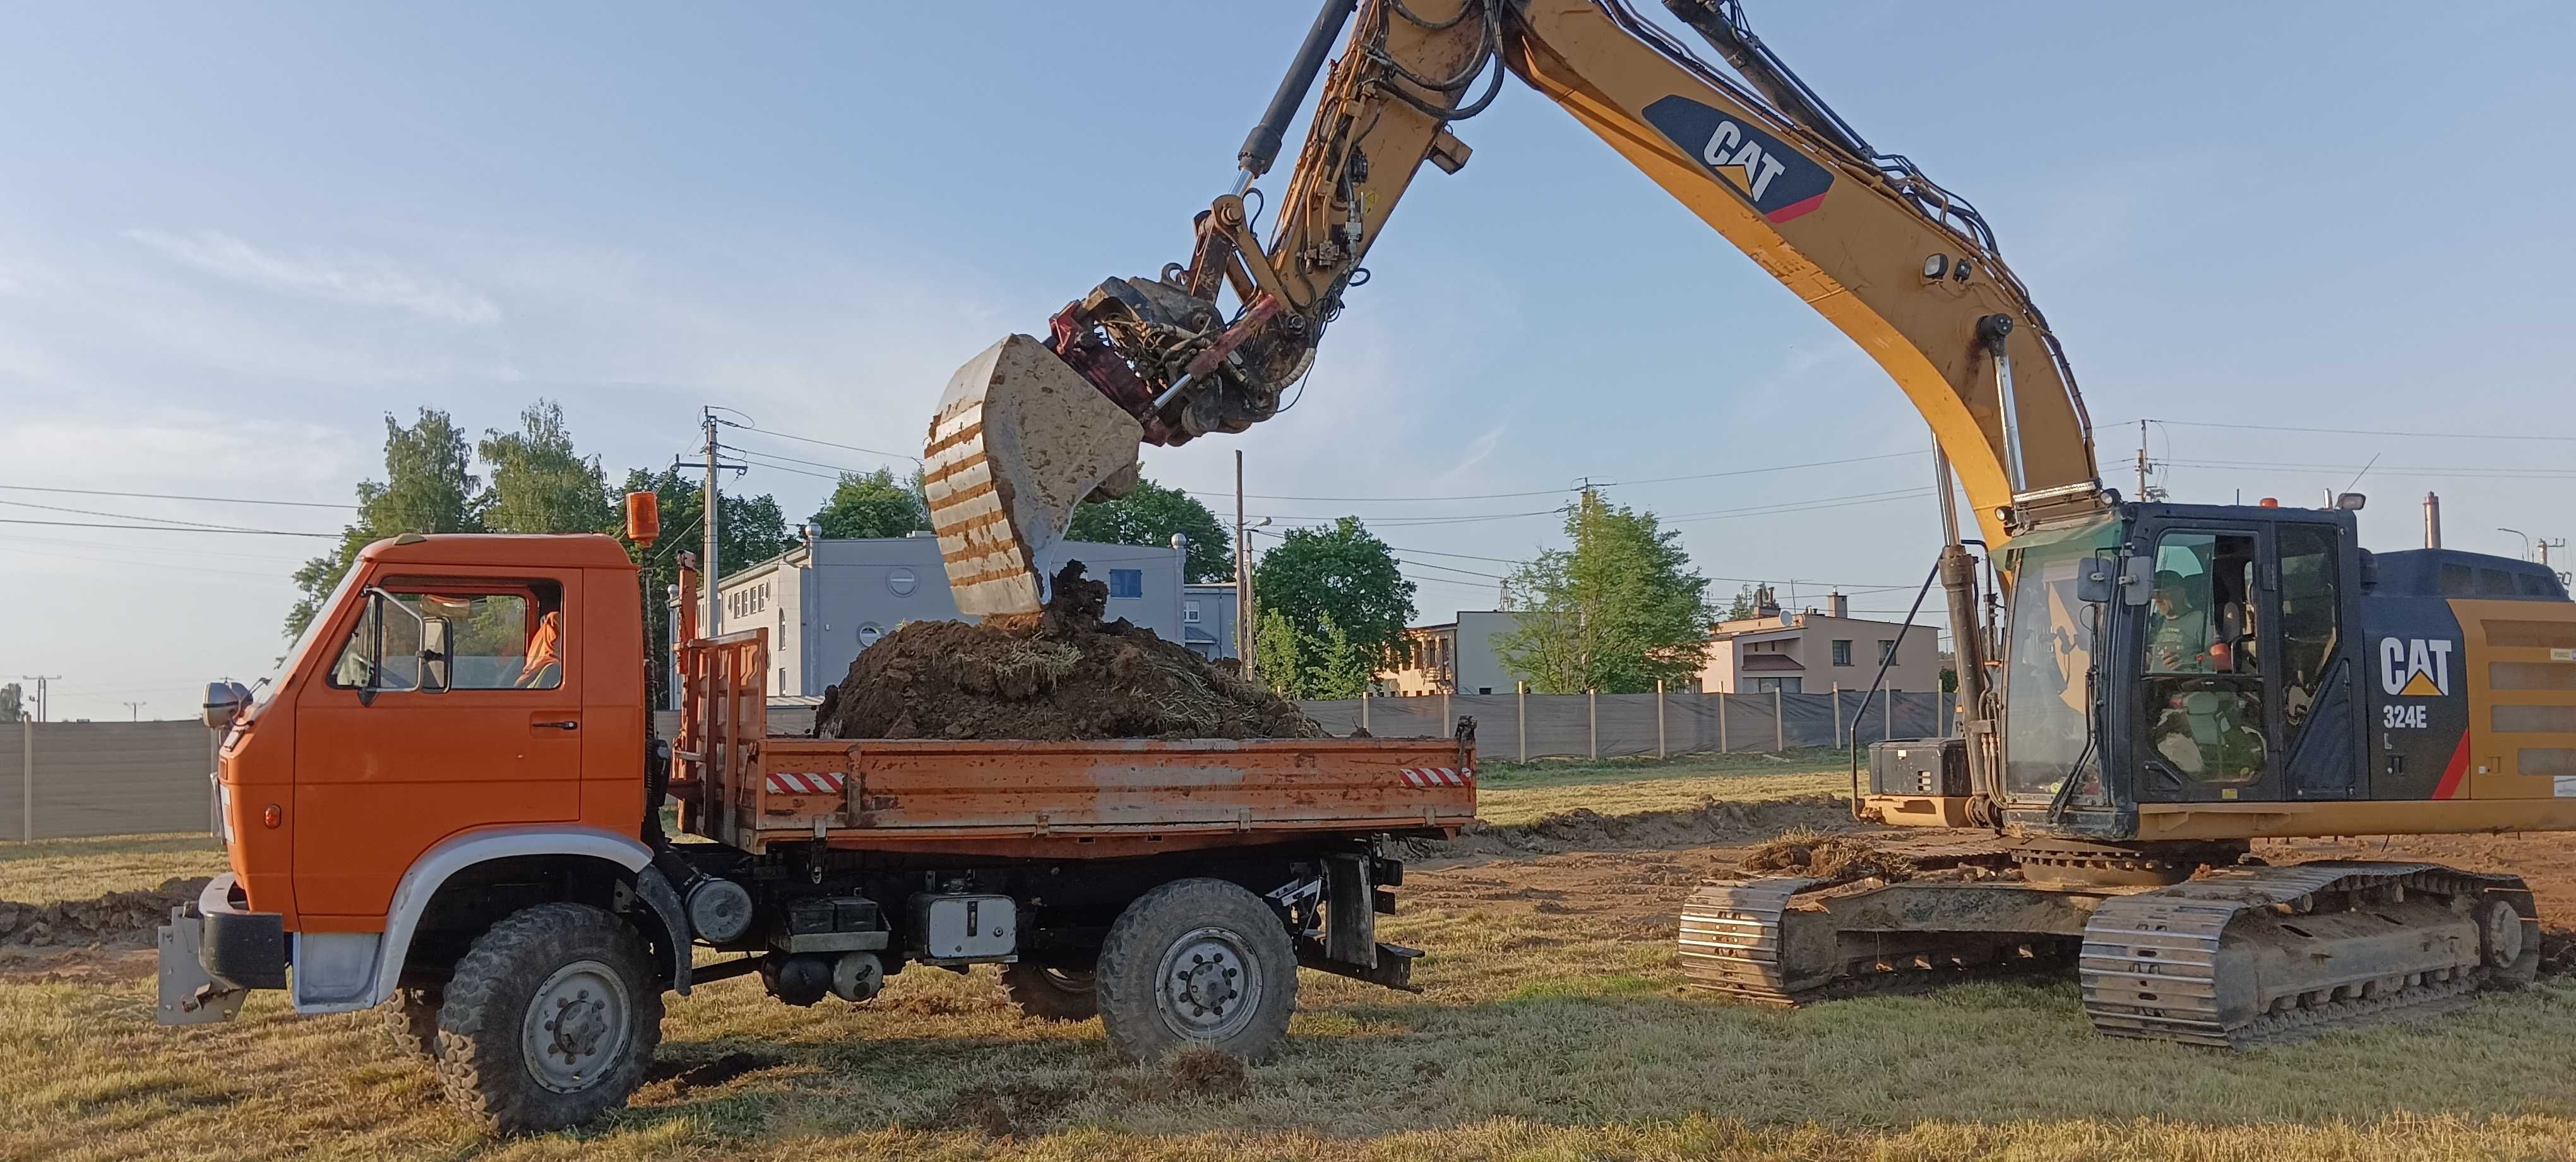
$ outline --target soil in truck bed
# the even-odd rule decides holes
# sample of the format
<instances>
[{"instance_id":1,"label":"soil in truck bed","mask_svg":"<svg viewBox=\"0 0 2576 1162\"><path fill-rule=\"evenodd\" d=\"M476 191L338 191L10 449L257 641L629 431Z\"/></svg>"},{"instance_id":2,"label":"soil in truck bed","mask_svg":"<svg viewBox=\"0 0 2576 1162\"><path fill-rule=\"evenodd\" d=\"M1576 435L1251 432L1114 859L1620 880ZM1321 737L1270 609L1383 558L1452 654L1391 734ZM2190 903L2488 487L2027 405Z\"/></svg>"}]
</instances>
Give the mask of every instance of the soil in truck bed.
<instances>
[{"instance_id":1,"label":"soil in truck bed","mask_svg":"<svg viewBox=\"0 0 2576 1162\"><path fill-rule=\"evenodd\" d=\"M982 622L924 621L903 625L860 653L841 682L826 689L815 722L817 738L1090 740L1125 738L1292 738L1325 736L1294 704L1123 619L1103 624L1108 587L1085 576L1078 560L1057 573L1045 611L1026 618L988 618Z\"/></svg>"}]
</instances>

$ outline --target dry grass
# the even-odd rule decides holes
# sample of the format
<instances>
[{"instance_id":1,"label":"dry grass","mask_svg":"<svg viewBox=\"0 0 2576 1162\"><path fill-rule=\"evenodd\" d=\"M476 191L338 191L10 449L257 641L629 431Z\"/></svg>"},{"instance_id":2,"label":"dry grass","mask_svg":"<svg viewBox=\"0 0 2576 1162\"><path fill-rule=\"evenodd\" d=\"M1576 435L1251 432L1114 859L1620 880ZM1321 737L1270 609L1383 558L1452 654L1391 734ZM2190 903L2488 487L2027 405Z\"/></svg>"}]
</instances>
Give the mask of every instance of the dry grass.
<instances>
[{"instance_id":1,"label":"dry grass","mask_svg":"<svg viewBox=\"0 0 2576 1162\"><path fill-rule=\"evenodd\" d=\"M1468 875L1552 884L1557 863L1420 873L1416 903L1386 922L1387 938L1429 949L1414 997L1308 972L1286 1052L1240 1078L1120 1065L1107 1056L1097 1021L1061 1026L1019 1019L991 977L912 968L871 1005L787 1009L740 979L673 1000L656 1073L626 1113L582 1132L518 1141L485 1141L446 1112L427 1064L393 1053L369 1015L295 1019L275 994L261 994L234 1024L180 1031L152 1027L148 985L0 984L0 1087L13 1109L0 1158L265 1157L592 1159L1017 1158L1076 1162L1253 1157L1443 1162L1482 1158L1951 1159L2576 1159L2576 1091L2562 1048L2576 1037L2576 982L2560 980L2433 1018L2325 1035L2304 1044L2232 1055L2091 1034L2071 984L1976 984L1925 997L1840 1001L1789 1014L1729 1005L1681 991L1669 944L1604 911L1464 891ZM1639 884L1636 910L1659 912L1688 885ZM1646 781L1674 785L1752 777L1700 772ZM1593 784L1590 807L1637 788Z\"/></svg>"},{"instance_id":2,"label":"dry grass","mask_svg":"<svg viewBox=\"0 0 2576 1162\"><path fill-rule=\"evenodd\" d=\"M86 899L112 892L155 888L170 878L216 875L225 869L225 853L215 840L201 832L80 839L42 840L30 843L0 843L0 899L31 903Z\"/></svg>"},{"instance_id":3,"label":"dry grass","mask_svg":"<svg viewBox=\"0 0 2576 1162\"><path fill-rule=\"evenodd\" d=\"M1607 816L1691 809L1704 798L1735 800L1777 799L1816 794L1848 794L1848 777L1837 751L1811 750L1782 755L1691 756L1668 761L1626 760L1601 763L1506 765L1479 770L1478 816L1487 823L1507 827L1582 807Z\"/></svg>"}]
</instances>

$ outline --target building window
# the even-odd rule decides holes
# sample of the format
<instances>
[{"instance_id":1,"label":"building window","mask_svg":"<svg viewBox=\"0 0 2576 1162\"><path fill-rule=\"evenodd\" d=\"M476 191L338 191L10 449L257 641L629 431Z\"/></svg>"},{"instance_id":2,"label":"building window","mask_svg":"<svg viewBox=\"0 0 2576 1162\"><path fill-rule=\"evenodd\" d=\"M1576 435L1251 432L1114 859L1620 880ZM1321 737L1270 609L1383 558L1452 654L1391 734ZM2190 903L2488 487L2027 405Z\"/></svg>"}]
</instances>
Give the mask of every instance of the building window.
<instances>
[{"instance_id":1,"label":"building window","mask_svg":"<svg viewBox=\"0 0 2576 1162\"><path fill-rule=\"evenodd\" d=\"M1753 684L1755 693L1777 692L1786 693L1802 693L1803 678L1756 678Z\"/></svg>"},{"instance_id":2,"label":"building window","mask_svg":"<svg viewBox=\"0 0 2576 1162\"><path fill-rule=\"evenodd\" d=\"M784 666L778 668L777 681L773 693L784 694L787 687L787 670Z\"/></svg>"},{"instance_id":3,"label":"building window","mask_svg":"<svg viewBox=\"0 0 2576 1162\"><path fill-rule=\"evenodd\" d=\"M1895 655L1896 641L1892 639L1882 639L1878 642L1879 648L1879 661L1882 665L1890 663Z\"/></svg>"},{"instance_id":4,"label":"building window","mask_svg":"<svg viewBox=\"0 0 2576 1162\"><path fill-rule=\"evenodd\" d=\"M1835 666L1852 666L1852 641L1848 639L1834 639L1831 643L1831 664Z\"/></svg>"},{"instance_id":5,"label":"building window","mask_svg":"<svg viewBox=\"0 0 2576 1162\"><path fill-rule=\"evenodd\" d=\"M1183 617L1184 623L1194 624L1202 622L1202 611L1200 602L1193 600L1184 602Z\"/></svg>"},{"instance_id":6,"label":"building window","mask_svg":"<svg viewBox=\"0 0 2576 1162\"><path fill-rule=\"evenodd\" d=\"M1109 594L1111 598L1133 599L1142 598L1142 571L1135 569L1111 569L1109 573Z\"/></svg>"}]
</instances>

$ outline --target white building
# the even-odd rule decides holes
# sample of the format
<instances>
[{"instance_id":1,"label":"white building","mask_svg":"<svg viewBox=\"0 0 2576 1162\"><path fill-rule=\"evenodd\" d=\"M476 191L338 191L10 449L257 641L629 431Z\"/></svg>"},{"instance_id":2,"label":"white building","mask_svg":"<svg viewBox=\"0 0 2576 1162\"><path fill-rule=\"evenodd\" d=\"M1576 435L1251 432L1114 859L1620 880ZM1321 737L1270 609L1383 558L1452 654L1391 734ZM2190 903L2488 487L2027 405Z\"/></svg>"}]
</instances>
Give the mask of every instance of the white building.
<instances>
[{"instance_id":1,"label":"white building","mask_svg":"<svg viewBox=\"0 0 2576 1162\"><path fill-rule=\"evenodd\" d=\"M1719 622L1712 632L1708 655L1701 672L1701 690L1712 693L1826 693L1837 689L1867 691L1877 678L1882 660L1893 654L1896 660L1887 669L1884 689L1899 692L1939 691L1942 666L1938 627L1922 622L1908 628L1901 623L1849 617L1847 597L1831 594L1825 611L1782 612L1776 605L1760 610L1754 618Z\"/></svg>"},{"instance_id":2,"label":"white building","mask_svg":"<svg viewBox=\"0 0 2576 1162\"><path fill-rule=\"evenodd\" d=\"M816 697L844 676L858 652L901 624L919 620L954 620L960 617L942 568L937 539L927 532L904 538L818 539L725 576L717 589L723 618L715 632L733 632L762 626L770 630L771 671L767 691L772 698ZM1056 561L1081 561L1088 576L1109 586L1106 618L1128 620L1170 641L1185 642L1183 554L1178 549L1064 541L1049 552Z\"/></svg>"}]
</instances>

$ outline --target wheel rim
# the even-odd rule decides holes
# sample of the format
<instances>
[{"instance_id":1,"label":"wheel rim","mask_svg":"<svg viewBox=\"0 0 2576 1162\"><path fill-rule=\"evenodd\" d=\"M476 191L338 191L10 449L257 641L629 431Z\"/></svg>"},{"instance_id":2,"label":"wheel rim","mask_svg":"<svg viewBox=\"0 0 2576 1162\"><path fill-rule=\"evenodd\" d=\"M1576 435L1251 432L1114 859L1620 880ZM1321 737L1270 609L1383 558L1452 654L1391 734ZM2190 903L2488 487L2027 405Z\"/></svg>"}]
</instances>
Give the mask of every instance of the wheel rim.
<instances>
[{"instance_id":1,"label":"wheel rim","mask_svg":"<svg viewBox=\"0 0 2576 1162\"><path fill-rule=\"evenodd\" d=\"M1072 970L1048 968L1041 970L1040 976L1050 986L1060 992L1077 995L1091 994L1094 990L1094 973L1089 970Z\"/></svg>"},{"instance_id":2,"label":"wheel rim","mask_svg":"<svg viewBox=\"0 0 2576 1162\"><path fill-rule=\"evenodd\" d=\"M1202 927L1187 933L1171 944L1158 965L1156 995L1158 1012L1167 1028L1188 1040L1221 1041L1247 1027L1263 1001L1258 965L1241 935L1220 927Z\"/></svg>"},{"instance_id":3,"label":"wheel rim","mask_svg":"<svg viewBox=\"0 0 2576 1162\"><path fill-rule=\"evenodd\" d=\"M622 977L608 965L594 960L582 960L561 966L542 983L532 997L524 1017L522 1035L523 1060L532 1078L546 1089L561 1093L577 1092L595 1084L622 1058L630 1035L632 1001Z\"/></svg>"}]
</instances>

